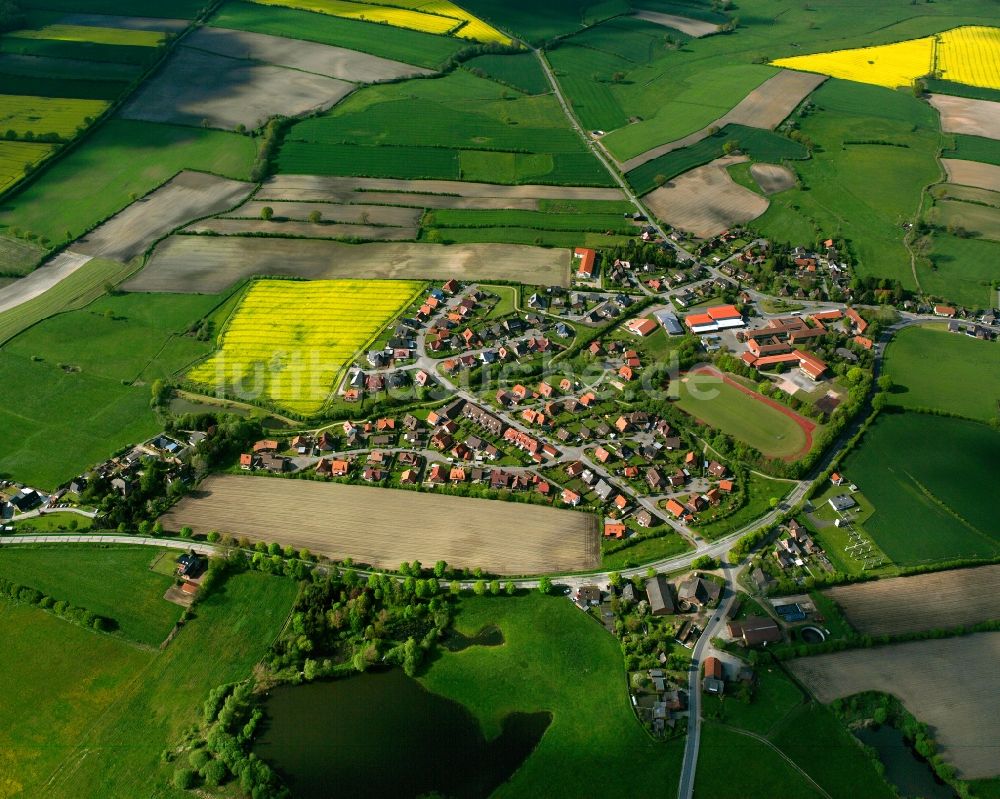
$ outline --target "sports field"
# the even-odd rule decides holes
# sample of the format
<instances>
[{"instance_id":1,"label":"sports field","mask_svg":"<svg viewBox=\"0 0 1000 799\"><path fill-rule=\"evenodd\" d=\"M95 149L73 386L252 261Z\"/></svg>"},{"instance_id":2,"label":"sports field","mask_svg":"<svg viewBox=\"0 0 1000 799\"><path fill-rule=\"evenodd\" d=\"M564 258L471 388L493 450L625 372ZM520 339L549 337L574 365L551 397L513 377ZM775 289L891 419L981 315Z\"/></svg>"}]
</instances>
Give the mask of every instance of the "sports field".
<instances>
[{"instance_id":1,"label":"sports field","mask_svg":"<svg viewBox=\"0 0 1000 799\"><path fill-rule=\"evenodd\" d=\"M711 368L704 368L694 372L689 372L677 382L680 397L677 406L698 420L740 440L758 450L766 457L794 460L805 455L811 447L815 424L773 401L756 394Z\"/></svg>"},{"instance_id":2,"label":"sports field","mask_svg":"<svg viewBox=\"0 0 1000 799\"><path fill-rule=\"evenodd\" d=\"M600 561L597 519L591 514L521 503L310 481L228 475L211 477L161 518L168 531L190 525L197 534L215 530L262 541L275 541L341 560L347 557L380 568L396 568L401 561L417 559L427 564L443 559L453 566L484 569L497 574L534 574L555 571L580 571L597 567Z\"/></svg>"},{"instance_id":3,"label":"sports field","mask_svg":"<svg viewBox=\"0 0 1000 799\"><path fill-rule=\"evenodd\" d=\"M307 415L320 411L333 393L346 365L412 300L424 284L411 281L373 281L355 280L302 282L279 280L260 280L251 286L224 329L219 350L188 373L189 380L241 398L267 399L284 408ZM302 313L304 309L315 309L315 315Z\"/></svg>"},{"instance_id":4,"label":"sports field","mask_svg":"<svg viewBox=\"0 0 1000 799\"><path fill-rule=\"evenodd\" d=\"M915 326L899 331L888 346L885 355L885 370L896 385L890 395L891 403L909 408L940 410L988 422L1000 417L1000 347L960 334L948 333L943 324L939 326ZM931 369L928 364L928 353L933 353L934 363Z\"/></svg>"},{"instance_id":5,"label":"sports field","mask_svg":"<svg viewBox=\"0 0 1000 799\"><path fill-rule=\"evenodd\" d=\"M958 559L990 558L1000 555L1000 532L995 523L995 474L989 465L1000 459L1000 433L980 423L910 412L882 414L844 461L841 471L862 490L876 510L863 527L892 561L900 565L918 565Z\"/></svg>"}]
</instances>

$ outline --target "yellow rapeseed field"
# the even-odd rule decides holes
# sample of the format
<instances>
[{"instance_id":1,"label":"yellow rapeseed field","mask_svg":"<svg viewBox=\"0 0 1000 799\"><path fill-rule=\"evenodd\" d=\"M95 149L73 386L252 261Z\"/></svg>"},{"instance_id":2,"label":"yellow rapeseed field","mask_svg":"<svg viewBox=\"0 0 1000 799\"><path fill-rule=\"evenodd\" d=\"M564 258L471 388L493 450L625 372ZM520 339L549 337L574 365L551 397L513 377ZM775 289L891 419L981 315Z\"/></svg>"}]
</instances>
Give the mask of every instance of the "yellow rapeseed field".
<instances>
[{"instance_id":1,"label":"yellow rapeseed field","mask_svg":"<svg viewBox=\"0 0 1000 799\"><path fill-rule=\"evenodd\" d=\"M392 5L413 9L426 13L435 14L447 17L453 17L466 23L454 33L455 36L485 43L511 44L512 39L504 34L448 0L390 0Z\"/></svg>"},{"instance_id":2,"label":"yellow rapeseed field","mask_svg":"<svg viewBox=\"0 0 1000 799\"><path fill-rule=\"evenodd\" d=\"M12 130L21 137L29 131L36 135L54 133L67 138L71 137L90 120L96 119L110 104L99 100L93 100L0 94L0 134Z\"/></svg>"},{"instance_id":3,"label":"yellow rapeseed field","mask_svg":"<svg viewBox=\"0 0 1000 799\"><path fill-rule=\"evenodd\" d=\"M12 141L0 141L0 192L19 180L25 173L27 167L32 166L46 157L55 149L57 145Z\"/></svg>"},{"instance_id":4,"label":"yellow rapeseed field","mask_svg":"<svg viewBox=\"0 0 1000 799\"><path fill-rule=\"evenodd\" d=\"M937 55L936 69L943 79L974 86L987 88L1000 89L1000 28L980 26L965 26L940 34Z\"/></svg>"},{"instance_id":5,"label":"yellow rapeseed field","mask_svg":"<svg viewBox=\"0 0 1000 799\"><path fill-rule=\"evenodd\" d=\"M890 44L777 59L771 64L782 67L825 74L839 78L894 88L911 85L916 79L933 73L944 79L973 86L1000 89L1000 28L980 26L964 26L936 35Z\"/></svg>"},{"instance_id":6,"label":"yellow rapeseed field","mask_svg":"<svg viewBox=\"0 0 1000 799\"><path fill-rule=\"evenodd\" d=\"M166 34L159 32L106 27L53 24L37 29L25 29L13 31L4 35L11 37L29 39L47 39L117 45L157 47L165 40Z\"/></svg>"},{"instance_id":7,"label":"yellow rapeseed field","mask_svg":"<svg viewBox=\"0 0 1000 799\"><path fill-rule=\"evenodd\" d=\"M302 282L283 280L258 280L250 287L222 334L220 349L188 373L189 380L225 394L252 399L268 399L285 409L308 415L320 411L336 388L347 366L409 303L425 285L418 281L336 280Z\"/></svg>"},{"instance_id":8,"label":"yellow rapeseed field","mask_svg":"<svg viewBox=\"0 0 1000 799\"><path fill-rule=\"evenodd\" d=\"M448 34L462 23L459 19L404 9L346 0L253 0L261 4L287 7L316 12L344 18L374 22L435 34Z\"/></svg>"}]
</instances>

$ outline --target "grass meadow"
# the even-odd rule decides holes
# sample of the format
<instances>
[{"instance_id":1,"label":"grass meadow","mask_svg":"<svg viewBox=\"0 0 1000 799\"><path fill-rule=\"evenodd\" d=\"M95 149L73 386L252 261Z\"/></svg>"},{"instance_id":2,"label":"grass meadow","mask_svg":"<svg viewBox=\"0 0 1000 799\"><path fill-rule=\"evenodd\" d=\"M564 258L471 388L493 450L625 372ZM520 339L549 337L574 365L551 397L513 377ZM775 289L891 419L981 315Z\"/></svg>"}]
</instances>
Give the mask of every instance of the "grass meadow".
<instances>
[{"instance_id":1,"label":"grass meadow","mask_svg":"<svg viewBox=\"0 0 1000 799\"><path fill-rule=\"evenodd\" d=\"M143 546L106 548L88 547L73 544L67 546L9 547L0 551L0 576L37 589L58 600L66 600L72 604L113 620L117 623L117 634L133 641L156 648L168 635L181 614L181 607L163 599L163 593L174 583L170 577L151 571L150 564L161 555L161 550ZM174 549L173 558L179 553Z\"/></svg>"},{"instance_id":2,"label":"grass meadow","mask_svg":"<svg viewBox=\"0 0 1000 799\"><path fill-rule=\"evenodd\" d=\"M758 450L766 457L789 458L801 453L808 443L803 430L793 419L757 398L750 396L728 383L723 383L713 376L692 378L697 380L701 390L714 392L714 398L704 400L693 395L691 382L679 382L680 397L676 406L698 420L740 440Z\"/></svg>"},{"instance_id":3,"label":"grass meadow","mask_svg":"<svg viewBox=\"0 0 1000 799\"><path fill-rule=\"evenodd\" d=\"M575 32L585 25L590 25L606 18L626 13L629 9L628 3L623 0L549 0L543 4L529 0L468 0L461 4L480 18L533 44L538 44L546 40Z\"/></svg>"},{"instance_id":4,"label":"grass meadow","mask_svg":"<svg viewBox=\"0 0 1000 799\"><path fill-rule=\"evenodd\" d=\"M429 68L439 67L466 45L462 40L382 25L376 26L365 22L284 7L270 7L249 3L231 1L223 4L211 20L211 24L220 27L305 40L352 49L378 56Z\"/></svg>"},{"instance_id":5,"label":"grass meadow","mask_svg":"<svg viewBox=\"0 0 1000 799\"><path fill-rule=\"evenodd\" d=\"M51 694L34 696L31 705L23 693L9 701L18 703L4 715L30 715L42 722L53 720L38 712L39 706L68 714L72 734L62 751L44 752L54 767L43 775L54 779L46 785L45 795L56 799L100 796L104 799L132 799L140 795L153 799L180 798L189 795L174 788L170 781L176 764L164 763L160 755L197 719L208 690L219 685L247 677L279 632L291 608L297 588L295 581L252 573L233 576L198 607L196 617L186 625L166 649L151 656L142 650L142 661L109 671L114 690L101 697L100 712L89 709L82 714L75 705L53 702ZM32 652L61 660L63 636L54 633L36 641ZM66 662L58 677L73 686L82 680L78 662ZM105 635L104 639L131 653L139 650Z\"/></svg>"},{"instance_id":6,"label":"grass meadow","mask_svg":"<svg viewBox=\"0 0 1000 799\"><path fill-rule=\"evenodd\" d=\"M895 384L890 397L892 403L908 408L938 410L988 422L1000 418L1000 349L995 344L948 332L943 325L932 327L911 327L898 332L886 350L884 368ZM928 366L928 353L934 353L933 369Z\"/></svg>"},{"instance_id":7,"label":"grass meadow","mask_svg":"<svg viewBox=\"0 0 1000 799\"><path fill-rule=\"evenodd\" d=\"M550 796L585 796L615 794L650 795L677 783L682 753L682 742L657 743L647 735L633 716L626 689L620 649L616 639L563 598L544 597L535 592L523 598L470 598L462 601L455 620L457 630L471 635L492 624L502 629L505 642L501 647L472 647L458 653L443 653L419 679L428 689L464 704L480 722L488 740L500 733L502 719L511 712L550 711L554 719L538 746L512 778L493 795L497 797Z\"/></svg>"},{"instance_id":8,"label":"grass meadow","mask_svg":"<svg viewBox=\"0 0 1000 799\"><path fill-rule=\"evenodd\" d=\"M1000 432L973 421L908 412L882 414L842 464L842 472L863 491L876 510L863 527L892 561L902 566L919 565L957 559L991 558L1000 555L1000 536L995 523L995 474L989 465L1000 459Z\"/></svg>"},{"instance_id":9,"label":"grass meadow","mask_svg":"<svg viewBox=\"0 0 1000 799\"><path fill-rule=\"evenodd\" d=\"M963 304L973 308L995 307L997 294L992 287L1000 274L996 266L1000 245L996 242L974 238L962 238L939 230L933 237L930 253L931 267L919 265L917 273L923 290L929 294Z\"/></svg>"},{"instance_id":10,"label":"grass meadow","mask_svg":"<svg viewBox=\"0 0 1000 799\"><path fill-rule=\"evenodd\" d=\"M514 55L483 55L464 62L463 67L473 73L493 80L529 95L545 94L551 91L551 87L537 58L531 52Z\"/></svg>"},{"instance_id":11,"label":"grass meadow","mask_svg":"<svg viewBox=\"0 0 1000 799\"><path fill-rule=\"evenodd\" d=\"M0 232L7 227L32 232L54 246L75 238L129 204L133 198L144 195L184 169L202 170L237 179L248 179L256 151L256 145L251 138L232 133L171 125L112 119L95 131L86 144L61 159L15 197L0 205Z\"/></svg>"},{"instance_id":12,"label":"grass meadow","mask_svg":"<svg viewBox=\"0 0 1000 799\"><path fill-rule=\"evenodd\" d=\"M771 197L771 208L753 224L765 235L781 241L813 240L818 234L849 239L862 275L875 275L899 280L906 288L915 288L908 252L903 243L902 222L915 219L924 189L942 178L936 155L942 139L933 109L906 93L869 85L830 79L813 94L816 111L801 119L801 131L817 145L810 159L795 164L801 185Z\"/></svg>"},{"instance_id":13,"label":"grass meadow","mask_svg":"<svg viewBox=\"0 0 1000 799\"><path fill-rule=\"evenodd\" d=\"M943 153L943 157L983 162L1000 166L1000 141L983 137L960 134L954 134L954 146L946 148Z\"/></svg>"}]
</instances>

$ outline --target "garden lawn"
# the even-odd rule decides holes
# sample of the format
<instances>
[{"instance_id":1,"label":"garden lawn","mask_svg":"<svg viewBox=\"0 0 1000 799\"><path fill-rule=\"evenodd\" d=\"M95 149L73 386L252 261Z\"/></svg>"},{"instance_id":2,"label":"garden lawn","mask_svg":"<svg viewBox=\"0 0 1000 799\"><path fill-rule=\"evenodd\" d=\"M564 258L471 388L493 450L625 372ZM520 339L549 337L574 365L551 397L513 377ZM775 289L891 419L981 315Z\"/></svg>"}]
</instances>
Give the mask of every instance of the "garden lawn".
<instances>
[{"instance_id":1,"label":"garden lawn","mask_svg":"<svg viewBox=\"0 0 1000 799\"><path fill-rule=\"evenodd\" d=\"M103 635L70 623L36 607L20 606L0 599L0 636L5 644L0 649L0 666L7 688L0 699L0 710L5 720L0 729L0 794L6 797L41 795L46 782L109 704L113 703L154 660L154 654L107 635ZM137 791L148 787L137 785Z\"/></svg>"},{"instance_id":2,"label":"garden lawn","mask_svg":"<svg viewBox=\"0 0 1000 799\"><path fill-rule=\"evenodd\" d=\"M979 423L958 419L907 412L882 414L844 461L842 471L861 488L876 510L863 527L891 560L900 565L920 565L957 559L990 558L1000 555L1000 531L995 524L995 465L1000 459L1000 433Z\"/></svg>"},{"instance_id":3,"label":"garden lawn","mask_svg":"<svg viewBox=\"0 0 1000 799\"><path fill-rule=\"evenodd\" d=\"M76 730L76 748L60 758L63 764L44 794L55 799L99 798L103 799L166 798L182 799L190 794L175 789L170 782L176 765L162 762L161 752L177 742L183 732L195 722L210 688L247 677L286 622L298 585L289 579L249 573L234 576L198 606L197 614L164 651L157 653L143 670L129 669L136 676L124 690L118 690L102 704L100 713L89 713L85 725ZM54 714L60 706L47 700L31 709L34 714L41 707ZM68 664L75 680L81 679L77 664ZM50 658L49 646L33 652Z\"/></svg>"},{"instance_id":4,"label":"garden lawn","mask_svg":"<svg viewBox=\"0 0 1000 799\"><path fill-rule=\"evenodd\" d=\"M994 343L950 333L942 326L909 327L897 333L886 350L884 368L895 384L890 394L891 403L913 409L939 410L988 422L1000 418L1000 348Z\"/></svg>"},{"instance_id":5,"label":"garden lawn","mask_svg":"<svg viewBox=\"0 0 1000 799\"><path fill-rule=\"evenodd\" d=\"M522 598L471 598L462 601L455 620L457 629L469 635L491 624L501 628L506 643L499 647L472 647L458 653L443 653L420 679L428 689L464 704L480 721L488 740L500 733L502 719L511 712L551 711L552 723L539 744L509 782L499 788L494 797L572 797L625 794L639 796L652 795L677 784L683 745L680 741L657 743L646 734L633 714L626 689L621 652L616 640L564 598L546 597L534 592Z\"/></svg>"},{"instance_id":6,"label":"garden lawn","mask_svg":"<svg viewBox=\"0 0 1000 799\"><path fill-rule=\"evenodd\" d=\"M709 376L688 376L678 382L680 399L676 402L678 407L698 420L740 440L760 451L765 457L793 457L806 447L807 439L802 428L789 416L770 406L760 399L748 395L730 384ZM709 394L711 398L697 398L692 393L692 380L696 380L701 392Z\"/></svg>"},{"instance_id":7,"label":"garden lawn","mask_svg":"<svg viewBox=\"0 0 1000 799\"><path fill-rule=\"evenodd\" d=\"M648 538L628 547L603 555L601 563L603 570L614 570L634 567L643 563L655 561L684 553L691 548L687 541L680 535L669 533L652 538Z\"/></svg>"},{"instance_id":8,"label":"garden lawn","mask_svg":"<svg viewBox=\"0 0 1000 799\"><path fill-rule=\"evenodd\" d=\"M165 639L181 614L181 607L163 599L163 594L174 582L171 578L151 571L149 565L162 551L143 546L135 547L101 548L73 544L68 546L8 547L0 551L0 576L39 590L58 600L64 600L117 622L117 632L132 640L155 647Z\"/></svg>"},{"instance_id":9,"label":"garden lawn","mask_svg":"<svg viewBox=\"0 0 1000 799\"><path fill-rule=\"evenodd\" d=\"M727 725L766 736L770 730L803 702L805 698L802 692L784 673L777 665L758 667L757 672L758 683L751 703L744 702L734 697L706 695L703 700L705 718L719 721Z\"/></svg>"},{"instance_id":10,"label":"garden lawn","mask_svg":"<svg viewBox=\"0 0 1000 799\"><path fill-rule=\"evenodd\" d=\"M694 794L699 797L717 797L721 799L772 799L777 796L786 799L817 799L823 795L775 751L760 741L707 720L703 725L702 730Z\"/></svg>"},{"instance_id":11,"label":"garden lawn","mask_svg":"<svg viewBox=\"0 0 1000 799\"><path fill-rule=\"evenodd\" d=\"M248 179L257 147L253 139L233 133L113 118L104 124L82 145L56 163L12 201L0 206L0 230L16 227L36 234L54 245L76 238L129 204L133 195L143 196L183 169L203 170L236 179Z\"/></svg>"},{"instance_id":12,"label":"garden lawn","mask_svg":"<svg viewBox=\"0 0 1000 799\"><path fill-rule=\"evenodd\" d=\"M749 480L747 501L744 505L729 516L696 527L697 532L707 539L712 540L734 531L766 514L770 509L770 498L782 499L795 486L794 481L779 480L751 472Z\"/></svg>"}]
</instances>

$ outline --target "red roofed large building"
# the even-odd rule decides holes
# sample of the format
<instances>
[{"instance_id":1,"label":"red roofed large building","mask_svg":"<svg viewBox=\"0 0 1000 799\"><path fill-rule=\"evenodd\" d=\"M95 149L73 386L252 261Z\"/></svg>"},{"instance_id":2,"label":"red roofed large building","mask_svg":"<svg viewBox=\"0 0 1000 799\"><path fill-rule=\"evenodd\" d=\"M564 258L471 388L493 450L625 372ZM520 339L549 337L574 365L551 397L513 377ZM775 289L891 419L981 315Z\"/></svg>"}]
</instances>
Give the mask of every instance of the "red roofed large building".
<instances>
[{"instance_id":1,"label":"red roofed large building","mask_svg":"<svg viewBox=\"0 0 1000 799\"><path fill-rule=\"evenodd\" d=\"M868 324L854 308L848 308L846 312L846 316L850 321L856 330L858 334L862 334L868 326Z\"/></svg>"},{"instance_id":2,"label":"red roofed large building","mask_svg":"<svg viewBox=\"0 0 1000 799\"><path fill-rule=\"evenodd\" d=\"M593 277L594 273L596 254L594 250L587 248L576 248L574 254L574 258L579 260L577 271L577 276L583 278L589 278Z\"/></svg>"},{"instance_id":3,"label":"red roofed large building","mask_svg":"<svg viewBox=\"0 0 1000 799\"><path fill-rule=\"evenodd\" d=\"M703 313L690 314L683 320L692 333L697 334L744 326L745 322L739 310L734 305L720 305L707 308Z\"/></svg>"},{"instance_id":4,"label":"red roofed large building","mask_svg":"<svg viewBox=\"0 0 1000 799\"><path fill-rule=\"evenodd\" d=\"M647 336L656 331L658 326L656 321L649 319L642 319L637 318L629 320L624 327L631 333L638 336L643 337Z\"/></svg>"}]
</instances>

